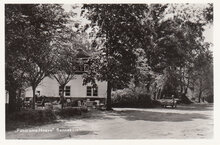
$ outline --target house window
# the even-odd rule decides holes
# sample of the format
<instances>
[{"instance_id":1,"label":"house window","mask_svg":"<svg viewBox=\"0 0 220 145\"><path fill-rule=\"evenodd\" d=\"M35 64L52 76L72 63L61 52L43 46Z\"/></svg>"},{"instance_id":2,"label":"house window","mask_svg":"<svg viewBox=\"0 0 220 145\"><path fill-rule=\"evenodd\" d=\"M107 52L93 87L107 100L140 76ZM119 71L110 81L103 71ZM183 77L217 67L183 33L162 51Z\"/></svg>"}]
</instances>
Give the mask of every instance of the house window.
<instances>
[{"instance_id":1,"label":"house window","mask_svg":"<svg viewBox=\"0 0 220 145\"><path fill-rule=\"evenodd\" d=\"M78 65L76 68L76 71L80 71L80 72L84 71L84 65L80 65L82 64Z\"/></svg>"},{"instance_id":2,"label":"house window","mask_svg":"<svg viewBox=\"0 0 220 145\"><path fill-rule=\"evenodd\" d=\"M36 95L40 96L40 91L38 91L37 90Z\"/></svg>"},{"instance_id":3,"label":"house window","mask_svg":"<svg viewBox=\"0 0 220 145\"><path fill-rule=\"evenodd\" d=\"M98 96L98 87L87 86L87 96Z\"/></svg>"},{"instance_id":4,"label":"house window","mask_svg":"<svg viewBox=\"0 0 220 145\"><path fill-rule=\"evenodd\" d=\"M66 96L70 96L70 92L71 88L70 86L65 86L64 91L64 95ZM59 86L59 94L61 97L62 90L61 86Z\"/></svg>"},{"instance_id":5,"label":"house window","mask_svg":"<svg viewBox=\"0 0 220 145\"><path fill-rule=\"evenodd\" d=\"M92 94L92 87L91 86L87 86L87 96L91 96Z\"/></svg>"},{"instance_id":6,"label":"house window","mask_svg":"<svg viewBox=\"0 0 220 145\"><path fill-rule=\"evenodd\" d=\"M84 65L80 65L79 70L80 71L84 71Z\"/></svg>"},{"instance_id":7,"label":"house window","mask_svg":"<svg viewBox=\"0 0 220 145\"><path fill-rule=\"evenodd\" d=\"M98 87L93 87L93 96L98 96Z\"/></svg>"},{"instance_id":8,"label":"house window","mask_svg":"<svg viewBox=\"0 0 220 145\"><path fill-rule=\"evenodd\" d=\"M70 96L70 86L66 86L65 91L65 96Z\"/></svg>"}]
</instances>

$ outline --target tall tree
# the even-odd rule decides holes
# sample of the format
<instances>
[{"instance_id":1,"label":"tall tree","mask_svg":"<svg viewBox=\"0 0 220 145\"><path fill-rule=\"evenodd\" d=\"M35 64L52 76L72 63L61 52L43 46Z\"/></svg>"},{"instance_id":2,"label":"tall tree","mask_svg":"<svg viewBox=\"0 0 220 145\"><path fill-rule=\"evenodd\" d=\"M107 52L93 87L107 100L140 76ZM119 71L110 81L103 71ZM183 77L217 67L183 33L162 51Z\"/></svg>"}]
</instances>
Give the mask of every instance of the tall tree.
<instances>
[{"instance_id":1,"label":"tall tree","mask_svg":"<svg viewBox=\"0 0 220 145\"><path fill-rule=\"evenodd\" d=\"M16 4L18 5L10 4L5 5L6 17L6 41L5 39L6 47L6 78L7 82L10 82L6 89L8 88L12 88L12 80L17 80L22 82L25 80L32 86L33 92L33 109L35 105L35 89L42 79L50 74L52 67L52 61L53 57L51 54L52 47L51 42L54 42L55 33L65 27L66 22L68 17L64 11L61 5L37 4ZM23 76L24 76L23 80L19 79L19 80L14 77L16 75L12 75L17 71L22 72ZM15 98L15 93L9 93L10 98ZM12 59L17 60L19 63L13 63ZM17 91L15 90L9 90L12 91Z\"/></svg>"},{"instance_id":2,"label":"tall tree","mask_svg":"<svg viewBox=\"0 0 220 145\"><path fill-rule=\"evenodd\" d=\"M67 83L73 79L78 65L77 64L76 55L75 55L76 53L71 52L73 51L66 50L69 48L65 48L61 50L64 52L59 52L59 53L55 60L55 68L53 76L56 79L60 86L61 91L60 94L60 99L62 107L61 107L63 110L64 101L64 97L65 87Z\"/></svg>"},{"instance_id":3,"label":"tall tree","mask_svg":"<svg viewBox=\"0 0 220 145\"><path fill-rule=\"evenodd\" d=\"M54 56L55 54L54 65L54 70L52 76L56 79L60 86L61 91L60 94L61 107L63 110L64 104L64 97L65 87L67 83L73 79L78 66L79 66L78 63L76 53L77 55L77 48L78 50L80 45L77 39L78 36L77 33L73 31L70 27L67 27L61 30L63 31L56 35L56 41L54 41L53 46L54 50L53 51Z\"/></svg>"},{"instance_id":4,"label":"tall tree","mask_svg":"<svg viewBox=\"0 0 220 145\"><path fill-rule=\"evenodd\" d=\"M146 25L150 18L154 22L147 26L150 26L152 31L151 38L151 45L144 47L148 61L148 63L155 72L158 72L169 78L171 77L172 79L172 73L168 73L164 73L164 70L171 69L177 78L174 84L178 82L176 85L180 86L182 94L183 92L185 95L189 86L190 78L190 67L192 67L195 58L200 51L204 51L204 39L203 35L204 27L207 23L206 19L203 14L206 9L207 5L191 4L169 4L167 5L152 5L148 15L149 17L145 19ZM165 84L166 82L166 77L162 77ZM166 6L164 11L160 10ZM172 89L177 89L180 87L176 87ZM171 75L170 77L166 75Z\"/></svg>"},{"instance_id":5,"label":"tall tree","mask_svg":"<svg viewBox=\"0 0 220 145\"><path fill-rule=\"evenodd\" d=\"M205 97L212 96L213 96L213 61L212 54L210 51L206 51L202 53L201 53L196 57L193 68L193 72L192 76L194 81L193 80L194 86L195 91L196 89L197 94L196 94L198 98L198 102L201 102L201 98L204 98L203 101L204 101Z\"/></svg>"},{"instance_id":6,"label":"tall tree","mask_svg":"<svg viewBox=\"0 0 220 145\"><path fill-rule=\"evenodd\" d=\"M182 86L182 91L186 92L189 82L189 74L184 73L192 66L193 61L197 55L203 48L204 36L203 38L204 27L207 23L204 12L206 5L186 4L154 4L146 5L148 4L139 5L131 4L125 5L121 4L117 5L95 5L84 5L83 10L84 15L91 21L90 25L95 35L93 38L95 39L94 45L100 53L96 58L96 63L98 66L96 67L99 78L108 82L107 93L107 109L111 108L110 104L111 98L111 89L113 84L121 84L126 85L137 71L136 66L137 57L134 52L139 48L142 48L145 52L148 68L149 66L153 72L162 74L173 80L181 79L178 81L178 86ZM174 74L170 73L163 73L167 70L171 70L168 72L175 72ZM175 84L170 84L170 86L175 86L174 90L178 88ZM168 79L164 80L166 84L169 79Z\"/></svg>"},{"instance_id":7,"label":"tall tree","mask_svg":"<svg viewBox=\"0 0 220 145\"><path fill-rule=\"evenodd\" d=\"M140 39L143 32L140 28L141 23L140 21L143 17L145 13L148 9L147 5L118 4L85 4L83 7L83 13L91 22L90 26L92 27L95 32L94 41L93 45L99 53L94 57L93 64L97 66L95 67L97 75L96 76L97 79L107 81L107 110L111 110L111 91L114 84L125 86L131 81L132 75L135 71L136 65L136 56L133 51L140 46Z\"/></svg>"}]
</instances>

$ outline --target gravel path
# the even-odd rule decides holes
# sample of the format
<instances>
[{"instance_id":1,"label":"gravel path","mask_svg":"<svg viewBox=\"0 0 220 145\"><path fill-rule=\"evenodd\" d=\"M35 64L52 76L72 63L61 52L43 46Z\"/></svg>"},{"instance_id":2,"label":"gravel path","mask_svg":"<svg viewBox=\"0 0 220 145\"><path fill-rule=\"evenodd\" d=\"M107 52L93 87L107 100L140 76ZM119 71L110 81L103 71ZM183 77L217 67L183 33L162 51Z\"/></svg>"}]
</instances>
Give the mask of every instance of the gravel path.
<instances>
[{"instance_id":1,"label":"gravel path","mask_svg":"<svg viewBox=\"0 0 220 145\"><path fill-rule=\"evenodd\" d=\"M180 106L176 109L166 108L143 109L123 108L115 108L114 111L109 112L103 111L92 111L82 116L72 119L59 120L58 123L51 124L29 128L6 132L6 139L193 139L204 138L208 139L213 138L213 106L205 104L192 104L194 105Z\"/></svg>"}]
</instances>

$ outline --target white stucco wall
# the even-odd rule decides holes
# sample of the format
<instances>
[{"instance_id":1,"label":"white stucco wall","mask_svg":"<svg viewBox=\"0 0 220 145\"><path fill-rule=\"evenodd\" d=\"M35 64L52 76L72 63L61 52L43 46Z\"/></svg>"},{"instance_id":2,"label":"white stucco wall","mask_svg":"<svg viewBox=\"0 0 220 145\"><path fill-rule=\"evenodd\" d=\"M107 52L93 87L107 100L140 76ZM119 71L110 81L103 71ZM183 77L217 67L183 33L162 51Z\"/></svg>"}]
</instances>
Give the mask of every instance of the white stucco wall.
<instances>
[{"instance_id":1,"label":"white stucco wall","mask_svg":"<svg viewBox=\"0 0 220 145\"><path fill-rule=\"evenodd\" d=\"M46 79L43 79L39 86L37 87L36 92L39 91L40 91L40 95L42 95L50 97L59 97L59 85L56 80L48 77L44 78ZM75 75L74 79L70 81L67 85L67 86L71 86L70 98L71 97L87 97L87 92L86 87L90 85L91 84L88 84L84 86L82 85L83 83L83 79L81 75ZM98 91L98 96L95 97L97 97L104 98L102 97L106 98L107 94L107 84L108 83L104 82L97 81ZM33 95L32 88L30 87L26 89L25 93L25 97L32 97ZM92 97L94 96L90 96L88 97Z\"/></svg>"}]
</instances>

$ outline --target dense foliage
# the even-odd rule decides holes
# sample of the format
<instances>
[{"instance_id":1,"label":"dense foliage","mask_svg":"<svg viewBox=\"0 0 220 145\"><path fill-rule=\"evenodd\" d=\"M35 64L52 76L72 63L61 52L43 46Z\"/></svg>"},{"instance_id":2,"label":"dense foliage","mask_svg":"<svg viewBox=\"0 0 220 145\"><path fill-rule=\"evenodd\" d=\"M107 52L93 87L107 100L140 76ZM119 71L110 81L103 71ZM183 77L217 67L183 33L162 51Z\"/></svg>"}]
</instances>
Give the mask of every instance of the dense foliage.
<instances>
[{"instance_id":1,"label":"dense foliage","mask_svg":"<svg viewBox=\"0 0 220 145\"><path fill-rule=\"evenodd\" d=\"M94 65L93 67L96 73L90 73L89 75L108 82L107 104L107 108L111 109L111 91L114 86L123 86L122 88L127 87L129 83L133 82L135 86L144 88L151 92L153 98L159 98L172 95L186 97L188 90L194 82L192 73L194 73L199 70L193 69L196 65L196 58L202 53L208 51L209 44L204 42L204 35L203 37L204 28L207 24L211 24L213 15L212 11L213 7L211 4L206 5L202 4L129 4L85 4L82 9L83 9L82 13L87 19L91 21L90 25L85 27L93 28L91 33L94 41L94 46L99 55L94 58Z\"/></svg>"},{"instance_id":2,"label":"dense foliage","mask_svg":"<svg viewBox=\"0 0 220 145\"><path fill-rule=\"evenodd\" d=\"M5 45L6 55L5 59L6 83L6 89L9 93L10 103L10 110L13 111L19 92L29 86L33 88L33 109L35 105L35 89L45 77L52 76L57 80L60 85L64 87L74 76L77 65L76 57L77 49L81 49L91 52L91 57L88 63L90 65L88 73L85 76L84 84L91 82L95 85L95 80L107 81L107 109L111 110L111 95L112 89L131 87L135 92L136 88L140 88L146 93L150 95L152 99L156 99L173 94L176 96L186 97L188 91L193 92L193 96L197 98L199 102L206 96L213 96L213 62L212 53L209 49L212 44L206 43L203 35L204 27L213 23L213 4L84 4L81 9L83 17L90 22L84 27L70 18L75 16L74 14L65 12L61 5L53 4L5 4Z\"/></svg>"},{"instance_id":3,"label":"dense foliage","mask_svg":"<svg viewBox=\"0 0 220 145\"><path fill-rule=\"evenodd\" d=\"M69 16L64 10L61 5L51 4L7 4L5 7L5 20L6 29L5 33L6 53L6 88L9 92L10 97L10 105L9 110L13 110L14 103L16 99L16 91L23 89L28 86L31 86L33 91L33 109L35 106L35 89L46 76L50 76L55 70L54 65L55 67L56 58L54 52L55 44L58 48L60 43L64 44L67 39L61 33L67 32L65 31ZM59 36L63 36L61 41ZM69 33L70 36L73 33Z\"/></svg>"}]
</instances>

